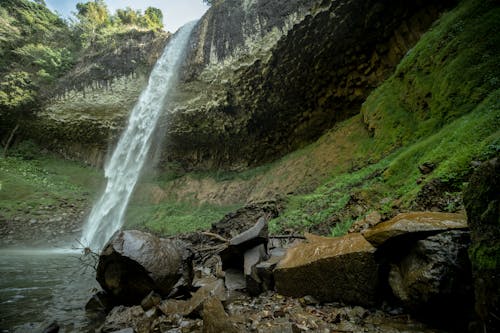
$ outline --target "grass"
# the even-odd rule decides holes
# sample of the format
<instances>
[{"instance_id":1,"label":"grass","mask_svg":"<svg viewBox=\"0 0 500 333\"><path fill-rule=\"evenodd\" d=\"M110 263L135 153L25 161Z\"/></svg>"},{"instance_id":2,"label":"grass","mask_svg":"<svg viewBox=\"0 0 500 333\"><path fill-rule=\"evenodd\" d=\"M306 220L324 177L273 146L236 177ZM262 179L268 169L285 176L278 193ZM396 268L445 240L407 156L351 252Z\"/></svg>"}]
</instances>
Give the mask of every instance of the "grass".
<instances>
[{"instance_id":1,"label":"grass","mask_svg":"<svg viewBox=\"0 0 500 333\"><path fill-rule=\"evenodd\" d=\"M221 206L205 204L203 205L198 205L186 202L173 202L168 201L158 204L132 204L128 207L125 227L145 230L154 232L161 235L171 235L209 229L212 223L219 221L224 215L237 208L237 206Z\"/></svg>"},{"instance_id":2,"label":"grass","mask_svg":"<svg viewBox=\"0 0 500 333\"><path fill-rule=\"evenodd\" d=\"M391 215L393 203L397 201L400 209L409 209L413 200L427 181L434 178L452 184L459 192L471 171L471 161L484 160L499 154L500 150L500 47L500 36L498 25L500 21L500 9L491 1L465 0L460 3L457 8L444 15L404 58L392 76L369 96L362 108L363 119L372 133L372 138L345 157L364 156L365 162L357 163L361 169L347 173L333 171L331 178L309 194L290 196L284 214L271 222L271 231L278 232L288 229L307 231L318 229L322 225L327 227L332 235L340 235L346 232L354 219L359 217L352 210L350 202L353 197L383 214ZM422 176L417 167L425 162L433 162L437 168L419 185L416 180Z\"/></svg>"},{"instance_id":3,"label":"grass","mask_svg":"<svg viewBox=\"0 0 500 333\"><path fill-rule=\"evenodd\" d=\"M9 158L0 158L0 210L5 218L10 218L20 214L28 214L42 206L55 206L64 201L73 202L89 200L93 193L97 191L103 175L97 170L84 166L80 163L63 160L52 155L44 155L27 150L26 144L12 151Z\"/></svg>"}]
</instances>

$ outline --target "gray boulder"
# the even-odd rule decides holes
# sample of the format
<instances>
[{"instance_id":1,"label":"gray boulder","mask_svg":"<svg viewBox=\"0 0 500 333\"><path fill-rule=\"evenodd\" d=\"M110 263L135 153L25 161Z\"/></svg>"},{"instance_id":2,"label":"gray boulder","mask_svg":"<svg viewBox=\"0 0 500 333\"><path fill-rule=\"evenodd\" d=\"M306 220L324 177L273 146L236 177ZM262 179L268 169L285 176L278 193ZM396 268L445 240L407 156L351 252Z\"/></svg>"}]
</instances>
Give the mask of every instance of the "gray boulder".
<instances>
[{"instance_id":1,"label":"gray boulder","mask_svg":"<svg viewBox=\"0 0 500 333\"><path fill-rule=\"evenodd\" d=\"M152 290L164 297L168 296L176 291L189 288L192 278L191 258L192 254L183 241L168 239L161 239L150 234L138 231L122 231L115 234L105 247L99 258L96 278L102 288L118 302L122 304L139 304Z\"/></svg>"},{"instance_id":2,"label":"gray boulder","mask_svg":"<svg viewBox=\"0 0 500 333\"><path fill-rule=\"evenodd\" d=\"M398 263L391 265L389 276L389 284L395 296L409 309L417 314L430 320L445 322L454 322L460 326L467 325L467 314L471 313L472 295L471 274L467 251L470 243L470 237L467 231L454 230L441 233L416 242L408 254Z\"/></svg>"}]
</instances>

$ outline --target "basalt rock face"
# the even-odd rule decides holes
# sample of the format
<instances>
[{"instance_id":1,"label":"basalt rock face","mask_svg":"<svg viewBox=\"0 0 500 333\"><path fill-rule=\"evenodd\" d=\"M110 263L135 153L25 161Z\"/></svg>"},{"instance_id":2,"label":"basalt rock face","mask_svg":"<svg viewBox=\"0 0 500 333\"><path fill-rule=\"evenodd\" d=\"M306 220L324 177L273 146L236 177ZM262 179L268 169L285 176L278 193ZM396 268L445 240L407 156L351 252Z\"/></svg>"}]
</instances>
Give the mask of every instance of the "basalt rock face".
<instances>
[{"instance_id":1,"label":"basalt rock face","mask_svg":"<svg viewBox=\"0 0 500 333\"><path fill-rule=\"evenodd\" d=\"M130 30L113 36L107 45L93 45L87 49L70 72L59 80L56 90L49 96L45 97L47 101L35 118L26 125L24 136L39 142L45 147L58 152L68 158L81 160L91 165L102 166L108 146L120 133L126 123L127 117L147 83L148 74L162 53L170 34L147 31Z\"/></svg>"},{"instance_id":2,"label":"basalt rock face","mask_svg":"<svg viewBox=\"0 0 500 333\"><path fill-rule=\"evenodd\" d=\"M400 60L445 8L454 2L411 1L407 2L346 0L334 1L309 0L280 2L269 0L250 0L246 1L224 0L214 5L198 24L176 99L170 105L171 111L177 111L170 118L168 127L163 125L168 137L164 159L180 162L187 169L206 169L215 168L240 169L274 159L316 138L337 121L344 119L357 112L368 93L388 76Z\"/></svg>"}]
</instances>

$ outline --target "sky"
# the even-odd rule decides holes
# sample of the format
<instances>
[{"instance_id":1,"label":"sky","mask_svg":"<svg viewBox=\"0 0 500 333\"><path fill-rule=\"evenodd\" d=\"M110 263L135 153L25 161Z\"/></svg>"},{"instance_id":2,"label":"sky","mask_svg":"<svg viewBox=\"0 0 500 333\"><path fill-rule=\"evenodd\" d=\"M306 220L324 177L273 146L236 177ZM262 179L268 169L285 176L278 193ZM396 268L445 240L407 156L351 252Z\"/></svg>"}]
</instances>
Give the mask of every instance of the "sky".
<instances>
[{"instance_id":1,"label":"sky","mask_svg":"<svg viewBox=\"0 0 500 333\"><path fill-rule=\"evenodd\" d=\"M161 9L163 13L165 30L175 32L179 27L188 22L192 21L201 17L208 8L201 0L128 0L105 0L106 3L111 13L114 13L116 9L130 7L135 10L140 9L143 13L147 7L155 7ZM71 13L76 11L76 4L79 2L87 2L90 0L45 0L47 5L51 10L56 11L66 18L71 17Z\"/></svg>"}]
</instances>

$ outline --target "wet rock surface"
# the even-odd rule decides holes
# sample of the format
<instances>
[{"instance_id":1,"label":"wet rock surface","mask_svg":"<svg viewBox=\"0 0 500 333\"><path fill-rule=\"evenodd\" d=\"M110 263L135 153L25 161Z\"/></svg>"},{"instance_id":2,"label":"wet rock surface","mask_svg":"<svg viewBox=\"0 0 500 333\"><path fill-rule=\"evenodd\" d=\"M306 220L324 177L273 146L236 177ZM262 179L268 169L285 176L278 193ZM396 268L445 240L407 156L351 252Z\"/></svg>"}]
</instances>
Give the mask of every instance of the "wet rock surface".
<instances>
[{"instance_id":1,"label":"wet rock surface","mask_svg":"<svg viewBox=\"0 0 500 333\"><path fill-rule=\"evenodd\" d=\"M340 301L352 304L371 305L375 304L378 284L378 266L374 258L375 248L359 234L350 234L344 237L332 238L320 237L316 236L309 241L288 249L286 256L280 262L274 271L274 276L277 291L282 294L290 296L300 297L311 295L321 301Z\"/></svg>"},{"instance_id":2,"label":"wet rock surface","mask_svg":"<svg viewBox=\"0 0 500 333\"><path fill-rule=\"evenodd\" d=\"M481 164L471 177L468 187L464 191L464 202L467 212L471 231L472 245L469 253L473 271L475 292L475 307L480 320L477 332L489 331L488 332L500 331L500 189L500 162L499 157Z\"/></svg>"},{"instance_id":3,"label":"wet rock surface","mask_svg":"<svg viewBox=\"0 0 500 333\"><path fill-rule=\"evenodd\" d=\"M422 233L430 233L443 231L451 229L467 229L467 219L465 215L448 213L432 212L417 212L415 213L403 213L388 221L379 224L374 227L363 232L363 236L374 246L379 246L390 240L407 235Z\"/></svg>"},{"instance_id":4,"label":"wet rock surface","mask_svg":"<svg viewBox=\"0 0 500 333\"><path fill-rule=\"evenodd\" d=\"M179 289L189 289L192 280L191 252L185 243L179 240L160 239L150 234L138 231L122 231L116 233L101 252L97 269L96 278L104 290L114 297L119 302L125 304L139 304L152 290L165 297Z\"/></svg>"},{"instance_id":5,"label":"wet rock surface","mask_svg":"<svg viewBox=\"0 0 500 333\"><path fill-rule=\"evenodd\" d=\"M444 214L447 218L436 221L436 214L429 217L428 213L415 213L410 216L425 216L424 223L430 224L433 233L415 232L417 238L401 243L384 242L399 255L384 257L386 252L376 248L359 233L333 238L307 234L303 238L285 237L270 237L261 231L266 230L267 222L264 218L244 222L248 229L242 229L230 239L212 232L200 232L171 238L170 243L180 240L195 253L191 258L195 270L184 293L156 295L153 291L129 304L138 306L114 308L101 328L101 332L123 329L132 329L136 332L306 332L440 332L414 320L409 313L431 326L460 332L467 325L471 312L471 274L467 256L469 233L463 229L463 222L449 221L452 216ZM242 258L220 256L232 246L243 246ZM124 236L119 236L109 244L117 243L128 251L142 249L144 246L125 246ZM411 231L414 220L399 218L398 230ZM162 241L140 233L140 239L154 239L153 243ZM159 261L163 260L161 252L154 257ZM112 273L110 282L116 281Z\"/></svg>"},{"instance_id":6,"label":"wet rock surface","mask_svg":"<svg viewBox=\"0 0 500 333\"><path fill-rule=\"evenodd\" d=\"M411 310L421 317L439 323L440 321L451 322L458 328L467 326L469 320L468 316L472 311L472 302L473 296L471 271L467 251L470 244L470 235L468 231L461 231L456 230L445 232L417 241L402 261L391 265L389 276L389 283L394 294L402 303L407 308Z\"/></svg>"}]
</instances>

